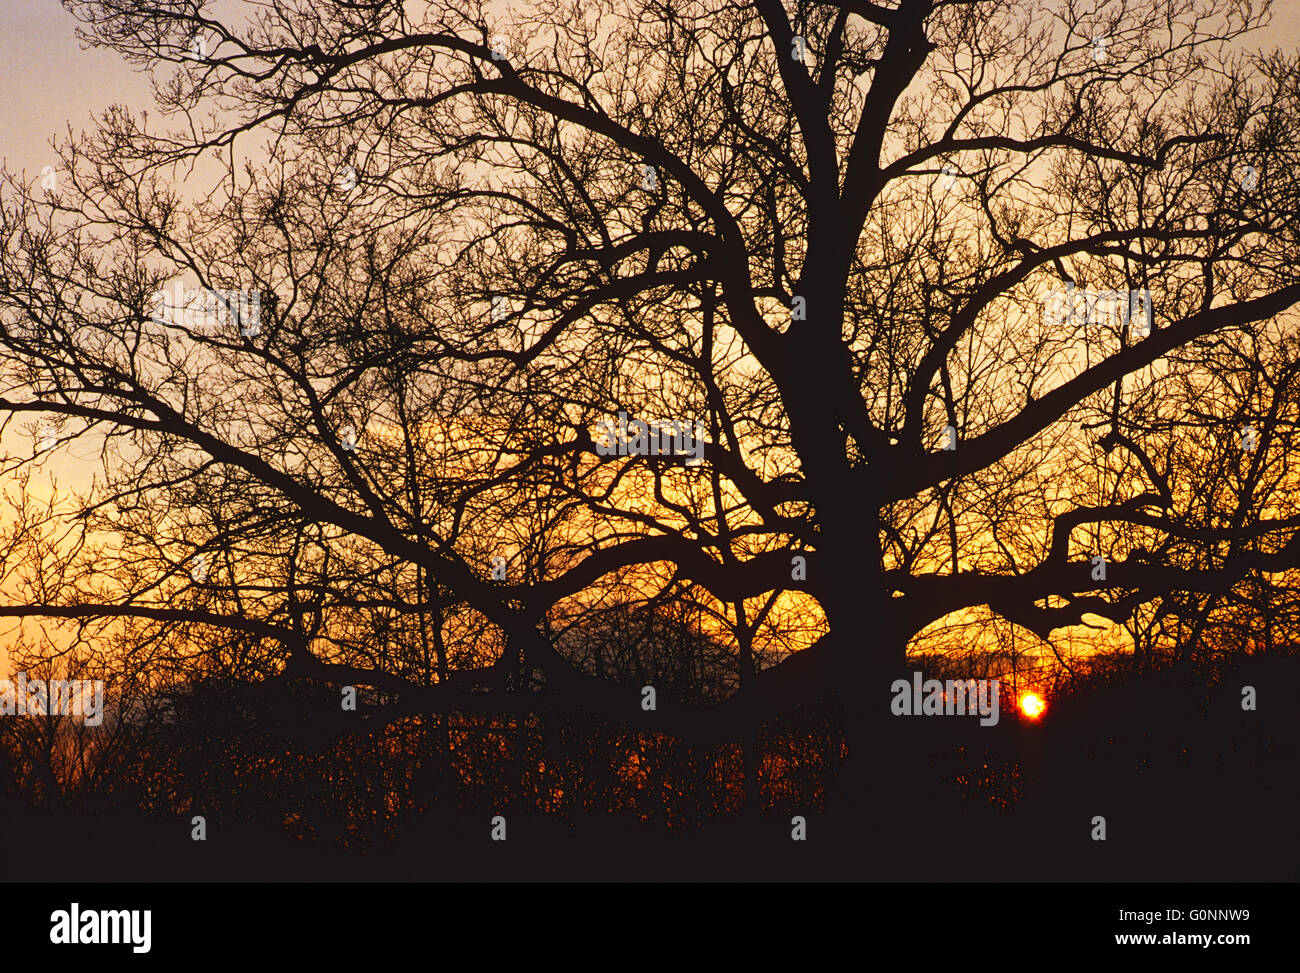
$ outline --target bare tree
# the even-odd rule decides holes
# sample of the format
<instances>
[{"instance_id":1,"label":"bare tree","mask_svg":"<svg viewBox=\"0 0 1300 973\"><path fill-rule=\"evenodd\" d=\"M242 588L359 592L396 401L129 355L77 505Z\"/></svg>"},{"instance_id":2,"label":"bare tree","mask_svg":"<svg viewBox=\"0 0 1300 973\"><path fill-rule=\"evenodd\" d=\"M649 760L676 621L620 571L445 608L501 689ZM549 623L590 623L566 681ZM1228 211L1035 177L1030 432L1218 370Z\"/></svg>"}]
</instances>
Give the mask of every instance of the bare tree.
<instances>
[{"instance_id":1,"label":"bare tree","mask_svg":"<svg viewBox=\"0 0 1300 973\"><path fill-rule=\"evenodd\" d=\"M1297 63L1291 55L1244 56L1238 43L1266 21L1267 4L1210 0L1007 2L537 2L499 19L475 3L268 2L231 21L201 0L66 0L87 38L155 71L164 125L116 109L91 138L66 143L56 193L10 183L0 228L7 413L57 418L60 435L101 442L107 482L77 523L118 545L64 567L78 581L61 595L5 613L142 618L164 626L229 632L237 672L370 685L400 701L392 712L544 713L581 705L644 726L719 740L771 708L836 689L855 753L874 752L910 638L938 620L980 605L1041 637L1095 615L1120 622L1183 591L1218 597L1247 578L1300 566L1295 518L1249 506L1226 524L1150 455L1184 434L1158 390L1198 385L1221 341L1288 313L1300 296L1295 270ZM563 648L560 621L671 596L697 605L702 632L731 639L742 690L710 710L667 698L647 712L635 692ZM200 322L158 312L158 292L180 280L202 296ZM754 636L785 660L755 673ZM673 430L656 451L636 437L655 421ZM700 423L701 466L685 439Z\"/></svg>"}]
</instances>

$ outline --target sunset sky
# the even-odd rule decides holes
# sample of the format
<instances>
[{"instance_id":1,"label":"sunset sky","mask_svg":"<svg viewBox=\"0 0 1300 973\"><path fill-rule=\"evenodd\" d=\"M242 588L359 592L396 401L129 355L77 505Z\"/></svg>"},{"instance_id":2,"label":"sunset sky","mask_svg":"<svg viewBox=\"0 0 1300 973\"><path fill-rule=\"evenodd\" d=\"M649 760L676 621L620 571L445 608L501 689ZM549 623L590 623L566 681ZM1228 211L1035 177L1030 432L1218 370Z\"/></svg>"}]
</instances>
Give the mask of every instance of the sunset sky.
<instances>
[{"instance_id":1,"label":"sunset sky","mask_svg":"<svg viewBox=\"0 0 1300 973\"><path fill-rule=\"evenodd\" d=\"M1300 879L1300 834L1293 826L1300 704L1277 687L1300 683L1300 0L720 0L470 0L0 0L0 676L32 689L0 694L0 829L21 837L10 872L75 882L60 854L99 881L543 877L778 879L785 875L918 882ZM954 865L953 847L995 849L977 869ZM71 712L74 688L90 686L93 713ZM84 49L77 17L113 46Z\"/></svg>"},{"instance_id":2,"label":"sunset sky","mask_svg":"<svg viewBox=\"0 0 1300 973\"><path fill-rule=\"evenodd\" d=\"M153 106L148 78L109 51L83 50L74 33L77 22L54 0L9 0L0 9L0 89L7 93L0 101L0 157L14 170L26 168L34 176L51 160L48 144L52 136L63 133L67 123L75 129L93 128L92 117L113 103L124 103L140 111ZM1276 0L1271 29L1252 36L1249 47L1256 50L1296 43L1300 35L1300 0Z\"/></svg>"},{"instance_id":3,"label":"sunset sky","mask_svg":"<svg viewBox=\"0 0 1300 973\"><path fill-rule=\"evenodd\" d=\"M106 50L85 50L75 35L76 22L56 0L11 0L0 7L0 86L8 95L0 101L0 159L11 172L25 171L30 181L38 181L43 167L55 161L49 145L52 138L64 136L69 126L75 131L94 129L94 117L113 103L124 104L136 112L153 108L149 78ZM85 486L98 461L88 440L64 449L46 467L66 490ZM1294 44L1300 32L1300 0L1283 0L1275 5L1273 28L1250 39L1249 49L1266 49L1273 45ZM32 420L18 419L5 434L2 445L14 453L30 448L26 430ZM7 660L0 646L0 671L7 669Z\"/></svg>"}]
</instances>

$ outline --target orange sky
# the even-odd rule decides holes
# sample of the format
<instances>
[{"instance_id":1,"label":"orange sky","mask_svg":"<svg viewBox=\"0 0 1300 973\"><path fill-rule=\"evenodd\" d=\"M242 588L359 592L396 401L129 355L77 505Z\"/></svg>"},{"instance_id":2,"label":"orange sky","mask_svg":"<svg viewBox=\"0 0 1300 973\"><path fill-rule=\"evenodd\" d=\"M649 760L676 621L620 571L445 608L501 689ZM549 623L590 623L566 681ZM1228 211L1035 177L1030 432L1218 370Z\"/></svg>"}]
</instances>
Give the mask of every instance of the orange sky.
<instances>
[{"instance_id":1,"label":"orange sky","mask_svg":"<svg viewBox=\"0 0 1300 973\"><path fill-rule=\"evenodd\" d=\"M153 109L149 79L106 50L83 50L74 33L76 22L56 0L5 0L0 5L0 117L0 159L10 171L25 170L33 182L40 177L42 167L55 161L49 146L50 138L65 134L68 123L76 130L94 128L93 116L116 102L137 110ZM1251 39L1250 48L1300 47L1300 0L1275 0L1273 27ZM64 487L83 487L94 471L93 450L66 450L49 466ZM29 422L19 422L5 435L3 446L14 452L21 451L20 438ZM0 645L0 672L7 670L7 659Z\"/></svg>"}]
</instances>

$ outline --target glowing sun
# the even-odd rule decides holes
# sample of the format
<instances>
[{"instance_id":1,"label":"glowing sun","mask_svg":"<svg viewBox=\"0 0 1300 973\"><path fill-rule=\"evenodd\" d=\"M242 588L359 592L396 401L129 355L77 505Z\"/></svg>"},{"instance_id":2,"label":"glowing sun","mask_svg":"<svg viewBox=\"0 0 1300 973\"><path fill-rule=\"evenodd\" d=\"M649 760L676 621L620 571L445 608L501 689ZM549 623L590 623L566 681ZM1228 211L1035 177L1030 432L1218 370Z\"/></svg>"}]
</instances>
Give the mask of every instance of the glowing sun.
<instances>
[{"instance_id":1,"label":"glowing sun","mask_svg":"<svg viewBox=\"0 0 1300 973\"><path fill-rule=\"evenodd\" d=\"M1027 693L1020 698L1019 706L1022 713L1030 719L1038 719L1046 709L1046 703L1041 697L1033 693Z\"/></svg>"}]
</instances>

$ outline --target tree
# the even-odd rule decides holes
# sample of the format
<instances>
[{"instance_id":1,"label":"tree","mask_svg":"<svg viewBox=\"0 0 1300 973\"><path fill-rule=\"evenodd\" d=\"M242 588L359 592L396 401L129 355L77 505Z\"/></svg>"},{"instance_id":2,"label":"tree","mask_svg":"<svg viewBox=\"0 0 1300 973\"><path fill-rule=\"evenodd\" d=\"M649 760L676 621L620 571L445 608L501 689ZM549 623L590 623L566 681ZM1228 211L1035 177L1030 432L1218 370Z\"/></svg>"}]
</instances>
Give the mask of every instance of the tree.
<instances>
[{"instance_id":1,"label":"tree","mask_svg":"<svg viewBox=\"0 0 1300 973\"><path fill-rule=\"evenodd\" d=\"M102 438L107 484L79 521L88 536L114 535L117 549L66 569L81 582L53 603L9 607L8 615L133 616L220 636L242 672L375 685L411 711L543 713L583 705L635 724L717 737L789 702L837 689L854 751L884 760L889 684L905 665L908 640L939 619L980 605L1042 637L1094 615L1118 621L1175 592L1224 593L1246 577L1300 566L1300 537L1290 514L1219 520L1169 484L1151 457L1167 387L1197 388L1223 338L1281 321L1300 298L1295 268L1297 60L1243 55L1233 45L1266 22L1267 3L1161 0L1142 3L906 1L531 3L500 19L478 4L271 1L232 21L199 0L65 0L88 39L156 71L169 128L115 109L94 136L64 145L60 192L29 192L13 180L0 227L9 413L58 417L60 435ZM555 625L618 602L690 601L736 642L797 649L713 710L662 700L655 712L557 647ZM157 295L180 278L199 296L188 320ZM663 424L659 455L635 435Z\"/></svg>"}]
</instances>

